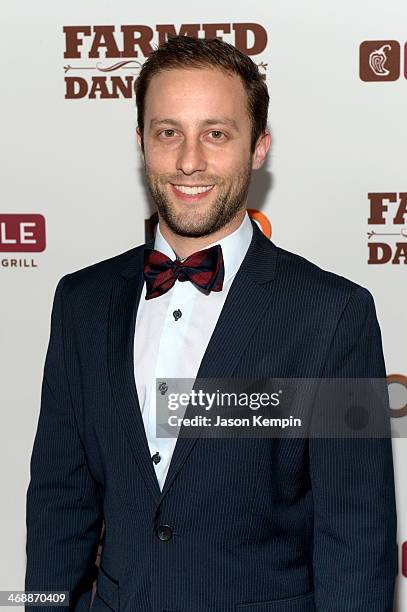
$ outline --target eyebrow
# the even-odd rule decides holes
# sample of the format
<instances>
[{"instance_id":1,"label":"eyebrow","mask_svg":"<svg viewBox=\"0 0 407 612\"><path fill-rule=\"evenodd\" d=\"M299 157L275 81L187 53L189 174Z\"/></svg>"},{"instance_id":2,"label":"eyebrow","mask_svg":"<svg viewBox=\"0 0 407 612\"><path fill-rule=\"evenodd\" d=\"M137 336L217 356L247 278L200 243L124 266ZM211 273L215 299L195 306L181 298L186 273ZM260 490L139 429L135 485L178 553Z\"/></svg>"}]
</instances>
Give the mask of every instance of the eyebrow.
<instances>
[{"instance_id":1,"label":"eyebrow","mask_svg":"<svg viewBox=\"0 0 407 612\"><path fill-rule=\"evenodd\" d=\"M238 126L235 120L227 118L209 118L204 120L199 123L203 126L220 125L226 125L232 128L239 132ZM150 122L150 127L161 124L170 125L176 127L180 127L181 125L177 120L170 118L153 118Z\"/></svg>"}]
</instances>

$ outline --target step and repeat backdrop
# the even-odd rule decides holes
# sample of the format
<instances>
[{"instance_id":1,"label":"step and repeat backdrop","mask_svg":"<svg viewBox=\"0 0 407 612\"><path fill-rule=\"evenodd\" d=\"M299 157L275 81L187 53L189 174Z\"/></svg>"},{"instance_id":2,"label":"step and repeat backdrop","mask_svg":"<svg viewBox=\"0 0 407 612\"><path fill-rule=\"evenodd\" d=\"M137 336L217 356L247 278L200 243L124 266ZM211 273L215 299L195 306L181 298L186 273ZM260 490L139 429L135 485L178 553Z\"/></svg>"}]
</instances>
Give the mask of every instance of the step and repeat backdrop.
<instances>
[{"instance_id":1,"label":"step and repeat backdrop","mask_svg":"<svg viewBox=\"0 0 407 612\"><path fill-rule=\"evenodd\" d=\"M1 381L0 470L2 494L0 529L0 589L23 589L25 562L25 495L29 480L29 462L38 419L41 379L48 339L53 294L60 276L137 246L153 235L157 216L144 186L142 164L134 138L137 121L133 84L147 55L171 34L223 38L251 56L263 74L271 95L269 123L273 138L272 149L264 168L254 173L249 200L250 214L274 243L304 256L323 268L350 278L369 289L374 296L383 339L392 412L393 444L397 485L399 562L397 610L407 611L407 475L403 469L407 458L407 154L407 6L403 0L372 0L365 5L348 0L309 3L278 0L261 8L224 0L223 4L210 0L196 8L184 1L170 7L154 3L133 3L126 0L93 0L56 3L46 0L36 3L3 3L0 9L1 96L0 101L0 245Z\"/></svg>"}]
</instances>

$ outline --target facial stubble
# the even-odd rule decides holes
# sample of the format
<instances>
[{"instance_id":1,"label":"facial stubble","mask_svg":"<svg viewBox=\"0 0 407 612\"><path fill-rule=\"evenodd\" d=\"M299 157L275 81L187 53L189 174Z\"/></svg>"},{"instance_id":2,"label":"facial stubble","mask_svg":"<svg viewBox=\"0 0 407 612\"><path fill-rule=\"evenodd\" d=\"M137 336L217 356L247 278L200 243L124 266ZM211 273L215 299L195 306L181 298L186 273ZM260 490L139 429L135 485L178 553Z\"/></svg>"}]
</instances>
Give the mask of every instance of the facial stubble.
<instances>
[{"instance_id":1,"label":"facial stubble","mask_svg":"<svg viewBox=\"0 0 407 612\"><path fill-rule=\"evenodd\" d=\"M249 159L244 170L226 181L215 177L202 179L202 184L214 184L219 192L209 208L201 214L194 210L194 201L187 205L192 209L190 214L176 212L175 207L166 190L169 184L182 184L186 180L167 175L154 175L145 162L145 170L147 186L160 214L164 221L173 232L183 237L198 237L210 235L222 228L228 223L245 207L251 179L251 159Z\"/></svg>"}]
</instances>

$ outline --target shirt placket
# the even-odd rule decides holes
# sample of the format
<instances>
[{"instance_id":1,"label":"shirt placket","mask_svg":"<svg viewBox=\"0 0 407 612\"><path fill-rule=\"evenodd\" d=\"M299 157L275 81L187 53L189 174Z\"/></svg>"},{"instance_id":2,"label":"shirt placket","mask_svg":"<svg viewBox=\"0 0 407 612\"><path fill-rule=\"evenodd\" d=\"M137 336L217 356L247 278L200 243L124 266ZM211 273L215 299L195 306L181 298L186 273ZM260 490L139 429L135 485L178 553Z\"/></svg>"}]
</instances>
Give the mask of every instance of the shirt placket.
<instances>
[{"instance_id":1,"label":"shirt placket","mask_svg":"<svg viewBox=\"0 0 407 612\"><path fill-rule=\"evenodd\" d=\"M151 455L158 451L161 459L155 466L157 477L161 487L169 466L172 455L176 442L176 437L157 437L157 413L156 394L161 393L167 395L171 392L171 380L183 375L179 371L180 356L183 349L185 334L187 334L192 311L192 305L194 300L196 289L190 282L184 282L176 281L171 291L171 298L167 310L159 345L154 376L150 390L149 412L147 426L148 440L153 441L154 445L150 443Z\"/></svg>"}]
</instances>

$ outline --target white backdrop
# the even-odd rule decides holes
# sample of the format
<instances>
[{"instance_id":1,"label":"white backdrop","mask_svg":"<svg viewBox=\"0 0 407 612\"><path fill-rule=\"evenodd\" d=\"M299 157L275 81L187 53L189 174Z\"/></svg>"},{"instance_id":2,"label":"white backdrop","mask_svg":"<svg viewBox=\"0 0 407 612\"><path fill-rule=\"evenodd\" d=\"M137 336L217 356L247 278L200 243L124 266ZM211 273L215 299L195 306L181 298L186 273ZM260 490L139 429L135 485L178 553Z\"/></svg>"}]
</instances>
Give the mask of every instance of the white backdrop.
<instances>
[{"instance_id":1,"label":"white backdrop","mask_svg":"<svg viewBox=\"0 0 407 612\"><path fill-rule=\"evenodd\" d=\"M2 85L0 102L1 154L0 215L26 213L44 215L46 223L46 249L41 252L6 251L16 230L5 216L0 216L0 246L1 382L0 473L2 492L0 531L0 589L23 589L25 558L25 496L29 478L29 462L38 416L41 378L49 331L49 316L56 283L62 275L121 252L145 241L144 221L154 212L144 190L142 167L135 143L136 112L134 98L100 99L66 99L65 76L79 76L90 82L92 77L137 76L137 67L130 65L106 74L96 69L131 59L144 62L141 52L137 58L88 58L92 37L84 37L80 58L65 58L64 26L114 26L116 43L121 47L120 26L140 24L154 30L153 44L158 42L156 25L171 24L178 30L182 24L228 24L232 33L222 37L235 45L234 24L257 24L267 32L267 47L252 59L263 64L271 96L269 123L273 134L273 147L266 165L253 176L249 207L261 210L272 223L272 239L281 247L300 253L322 267L348 277L370 289L374 297L381 326L388 376L399 375L390 387L393 417L399 524L400 566L402 570L401 545L407 539L406 526L407 484L402 468L406 455L407 417L397 418L407 401L406 256L397 264L368 264L368 242L387 242L394 253L395 242L406 244L407 213L402 224L392 223L398 204L389 202L384 225L369 225L370 207L368 193L406 193L407 127L405 116L407 96L404 49L407 42L407 7L404 0L372 0L363 6L350 0L311 3L275 1L266 8L246 8L228 0L222 4L209 0L197 10L185 1L166 9L152 3L136 6L127 0L88 0L86 4L73 0L67 5L44 0L34 5L3 3L0 12L0 56ZM373 82L362 81L359 74L359 46L363 41L389 41L400 43L401 73L392 82L372 73ZM407 610L407 579L399 576L400 610ZM390 55L381 70L393 77ZM368 230L392 235L368 238ZM23 267L12 267L11 259L19 260ZM250 33L247 40L249 47L256 41Z\"/></svg>"}]
</instances>

